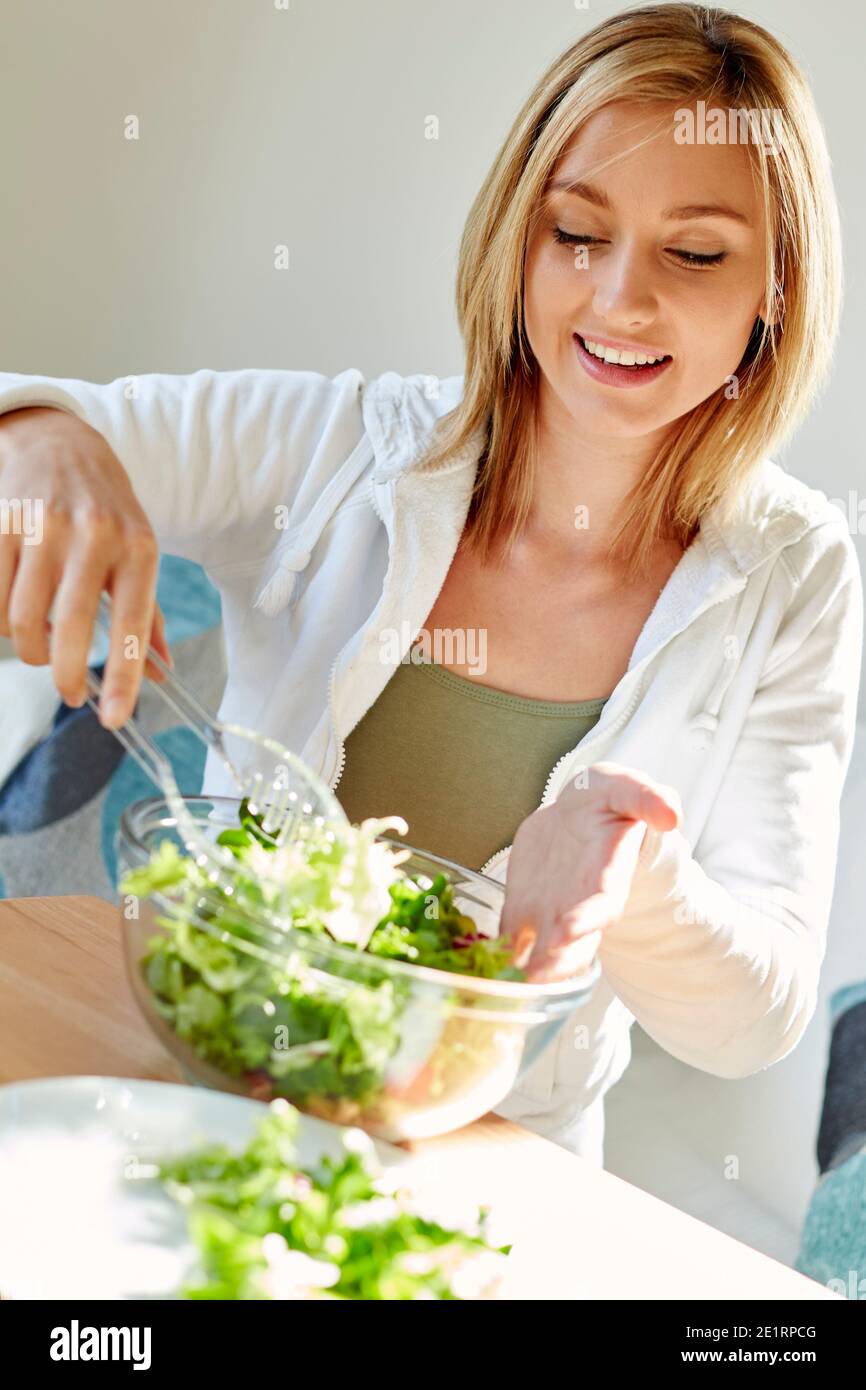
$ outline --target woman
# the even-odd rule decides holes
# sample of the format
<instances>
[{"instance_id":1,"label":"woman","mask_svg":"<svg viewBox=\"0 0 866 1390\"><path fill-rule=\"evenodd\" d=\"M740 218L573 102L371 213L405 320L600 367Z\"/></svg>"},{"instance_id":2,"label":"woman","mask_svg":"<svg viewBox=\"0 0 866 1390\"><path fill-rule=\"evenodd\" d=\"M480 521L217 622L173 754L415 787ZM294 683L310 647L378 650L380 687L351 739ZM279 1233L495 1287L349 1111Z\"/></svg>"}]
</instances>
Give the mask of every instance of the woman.
<instances>
[{"instance_id":1,"label":"woman","mask_svg":"<svg viewBox=\"0 0 866 1390\"><path fill-rule=\"evenodd\" d=\"M80 705L98 595L110 588L115 610L102 719L116 725L131 711L143 668L129 637L164 643L154 597L158 545L203 563L222 593L229 674L221 715L281 737L336 788L350 814L404 814L412 841L509 878L504 923L532 974L552 978L581 968L598 951L604 972L595 992L500 1110L600 1162L603 1094L626 1067L633 1017L674 1056L719 1076L742 1077L788 1054L813 1014L835 866L840 792L851 751L859 675L863 599L854 550L839 510L767 459L800 421L827 369L839 313L838 223L821 129L800 69L766 31L731 14L676 3L621 14L597 26L556 61L523 106L471 210L460 253L457 294L467 369L452 379L263 371L126 378L107 385L8 375L0 380L0 493L44 498L44 543L0 536L0 624L25 662L51 663L60 694ZM412 638L464 634L465 648L419 662ZM209 764L204 789L226 790Z\"/></svg>"}]
</instances>

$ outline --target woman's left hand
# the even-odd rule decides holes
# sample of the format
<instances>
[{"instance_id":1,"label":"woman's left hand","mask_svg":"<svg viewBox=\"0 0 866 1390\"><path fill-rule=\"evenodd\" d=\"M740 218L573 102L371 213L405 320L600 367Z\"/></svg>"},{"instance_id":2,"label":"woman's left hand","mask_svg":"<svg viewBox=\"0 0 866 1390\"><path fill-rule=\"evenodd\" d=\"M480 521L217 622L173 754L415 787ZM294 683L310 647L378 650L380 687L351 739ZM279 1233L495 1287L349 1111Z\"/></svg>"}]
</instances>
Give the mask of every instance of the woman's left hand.
<instances>
[{"instance_id":1,"label":"woman's left hand","mask_svg":"<svg viewBox=\"0 0 866 1390\"><path fill-rule=\"evenodd\" d=\"M681 807L677 790L655 782L641 772L608 761L589 766L586 786L570 783L555 802L532 813L519 827L510 853L500 936L513 939L515 963L525 969L530 980L547 981L565 979L586 969L595 957L604 928L620 918L628 898L636 863L648 827L669 830L681 824Z\"/></svg>"}]
</instances>

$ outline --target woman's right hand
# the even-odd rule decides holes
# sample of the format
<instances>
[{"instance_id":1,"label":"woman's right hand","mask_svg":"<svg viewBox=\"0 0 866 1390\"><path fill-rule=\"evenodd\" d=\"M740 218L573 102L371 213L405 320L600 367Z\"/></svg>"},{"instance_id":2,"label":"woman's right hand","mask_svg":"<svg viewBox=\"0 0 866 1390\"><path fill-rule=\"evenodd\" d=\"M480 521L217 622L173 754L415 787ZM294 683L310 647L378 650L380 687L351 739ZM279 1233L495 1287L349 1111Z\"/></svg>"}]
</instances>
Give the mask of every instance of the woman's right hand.
<instances>
[{"instance_id":1,"label":"woman's right hand","mask_svg":"<svg viewBox=\"0 0 866 1390\"><path fill-rule=\"evenodd\" d=\"M106 589L112 597L112 622L99 713L105 727L120 726L133 711L144 672L158 681L162 676L144 657L149 643L172 665L164 633L164 620L155 596L159 557L157 540L122 465L103 436L75 415L50 407L28 407L0 414L0 635L11 638L18 658L31 665L51 665L55 685L67 705L80 706L85 700L87 663L101 593Z\"/></svg>"}]
</instances>

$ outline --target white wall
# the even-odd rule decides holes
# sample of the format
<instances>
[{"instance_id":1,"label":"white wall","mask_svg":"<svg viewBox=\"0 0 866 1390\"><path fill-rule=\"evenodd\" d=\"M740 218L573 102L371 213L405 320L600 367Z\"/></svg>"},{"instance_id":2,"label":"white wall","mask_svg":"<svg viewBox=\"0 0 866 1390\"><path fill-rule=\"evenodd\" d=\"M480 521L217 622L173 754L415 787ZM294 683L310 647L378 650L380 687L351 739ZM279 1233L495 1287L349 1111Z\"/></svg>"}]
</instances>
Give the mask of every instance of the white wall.
<instances>
[{"instance_id":1,"label":"white wall","mask_svg":"<svg viewBox=\"0 0 866 1390\"><path fill-rule=\"evenodd\" d=\"M130 373L258 366L306 367L332 373L354 364L370 375L389 368L447 375L463 368L453 308L453 278L459 237L470 201L529 86L554 56L600 18L625 7L591 0L586 10L564 0L373 0L291 0L288 12L259 0L0 0L3 71L0 92L3 273L0 277L0 369L107 380ZM856 110L864 32L863 10L846 0L758 0L738 8L773 30L808 67L829 137L846 233L848 297L841 347L832 386L784 459L786 466L833 497L866 496L858 366L866 324L861 129ZM274 270L272 249L281 242L290 248L290 271ZM140 120L140 140L124 139L124 118L133 113ZM425 117L440 120L439 141L425 140Z\"/></svg>"}]
</instances>

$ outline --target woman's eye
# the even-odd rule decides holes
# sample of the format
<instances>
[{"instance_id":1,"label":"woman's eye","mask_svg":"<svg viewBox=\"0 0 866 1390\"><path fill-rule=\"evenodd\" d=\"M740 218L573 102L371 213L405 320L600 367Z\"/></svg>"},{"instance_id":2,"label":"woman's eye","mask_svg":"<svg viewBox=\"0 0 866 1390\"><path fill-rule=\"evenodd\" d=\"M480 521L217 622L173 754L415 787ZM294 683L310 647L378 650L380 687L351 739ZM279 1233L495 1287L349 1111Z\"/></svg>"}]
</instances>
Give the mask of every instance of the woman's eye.
<instances>
[{"instance_id":1,"label":"woman's eye","mask_svg":"<svg viewBox=\"0 0 866 1390\"><path fill-rule=\"evenodd\" d=\"M565 231L561 228L557 226L554 231L554 239L561 244L576 245L589 245L594 243L598 243L601 239L592 236L587 234L572 234Z\"/></svg>"},{"instance_id":2,"label":"woman's eye","mask_svg":"<svg viewBox=\"0 0 866 1390\"><path fill-rule=\"evenodd\" d=\"M709 253L700 253L676 249L668 248L671 254L677 257L686 266L705 266L721 264L727 256L727 252Z\"/></svg>"},{"instance_id":3,"label":"woman's eye","mask_svg":"<svg viewBox=\"0 0 866 1390\"><path fill-rule=\"evenodd\" d=\"M669 254L675 257L684 267L691 268L719 265L726 259L728 253L724 251L716 253L700 253L674 248L666 248ZM602 239L586 234L572 234L557 226L554 230L554 239L560 244L589 246L602 243Z\"/></svg>"}]
</instances>

